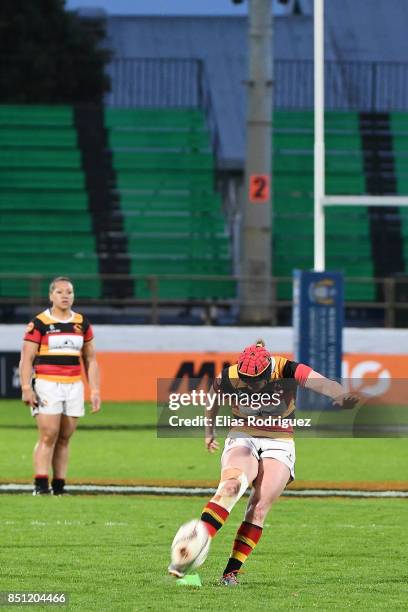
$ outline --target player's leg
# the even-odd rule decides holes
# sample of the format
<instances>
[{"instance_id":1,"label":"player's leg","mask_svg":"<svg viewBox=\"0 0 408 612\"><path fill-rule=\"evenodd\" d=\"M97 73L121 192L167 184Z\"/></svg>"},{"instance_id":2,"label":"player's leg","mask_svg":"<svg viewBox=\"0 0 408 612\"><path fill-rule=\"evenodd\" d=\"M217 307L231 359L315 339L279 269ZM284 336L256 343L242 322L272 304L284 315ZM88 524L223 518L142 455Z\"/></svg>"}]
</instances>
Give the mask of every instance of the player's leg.
<instances>
[{"instance_id":1,"label":"player's leg","mask_svg":"<svg viewBox=\"0 0 408 612\"><path fill-rule=\"evenodd\" d=\"M42 494L49 493L48 475L51 466L54 448L57 440L60 427L61 418L61 414L44 414L39 412L35 415L39 436L38 440L34 448L33 459L35 477L34 486L34 494Z\"/></svg>"},{"instance_id":2,"label":"player's leg","mask_svg":"<svg viewBox=\"0 0 408 612\"><path fill-rule=\"evenodd\" d=\"M53 468L53 474L52 487L54 495L60 495L64 493L65 481L67 472L69 457L69 448L70 440L77 427L79 417L84 416L84 390L82 382L80 381L73 383L60 383L59 390L64 399L63 406L63 414L58 438L55 446L53 460L52 464Z\"/></svg>"},{"instance_id":3,"label":"player's leg","mask_svg":"<svg viewBox=\"0 0 408 612\"><path fill-rule=\"evenodd\" d=\"M60 393L58 383L42 379L35 379L34 388L38 401L37 406L31 409L32 415L36 418L37 426L39 433L39 439L34 449L33 458L35 476L34 489L34 494L38 494L49 493L48 478L52 462L52 458L55 445L60 427L61 416L63 409L63 398Z\"/></svg>"},{"instance_id":4,"label":"player's leg","mask_svg":"<svg viewBox=\"0 0 408 612\"><path fill-rule=\"evenodd\" d=\"M235 440L231 439L227 439L226 446L221 459L221 479L215 494L203 509L201 519L205 524L211 538L215 536L224 523L233 507L244 493L249 485L256 477L258 470L258 461L254 456L249 444L245 443L244 439ZM185 572L185 567L172 562L168 569L169 573L180 578Z\"/></svg>"},{"instance_id":5,"label":"player's leg","mask_svg":"<svg viewBox=\"0 0 408 612\"><path fill-rule=\"evenodd\" d=\"M248 487L256 477L258 472L258 459L256 458L249 438L240 438L234 439L230 438L226 440L226 444L221 461L221 476L217 491L204 508L200 519L205 523L211 537L214 537L224 523L232 509L246 491Z\"/></svg>"},{"instance_id":6,"label":"player's leg","mask_svg":"<svg viewBox=\"0 0 408 612\"><path fill-rule=\"evenodd\" d=\"M69 442L77 426L78 421L78 417L74 417L63 414L61 418L61 422L54 450L52 461L53 474L52 487L54 495L61 495L64 491L65 481L69 458Z\"/></svg>"},{"instance_id":7,"label":"player's leg","mask_svg":"<svg viewBox=\"0 0 408 612\"><path fill-rule=\"evenodd\" d=\"M234 542L232 552L223 574L222 583L229 586L237 584L236 574L261 538L264 521L273 503L278 499L285 488L291 475L289 467L275 458L260 459L258 476L255 481L248 503L244 519L237 532Z\"/></svg>"}]
</instances>

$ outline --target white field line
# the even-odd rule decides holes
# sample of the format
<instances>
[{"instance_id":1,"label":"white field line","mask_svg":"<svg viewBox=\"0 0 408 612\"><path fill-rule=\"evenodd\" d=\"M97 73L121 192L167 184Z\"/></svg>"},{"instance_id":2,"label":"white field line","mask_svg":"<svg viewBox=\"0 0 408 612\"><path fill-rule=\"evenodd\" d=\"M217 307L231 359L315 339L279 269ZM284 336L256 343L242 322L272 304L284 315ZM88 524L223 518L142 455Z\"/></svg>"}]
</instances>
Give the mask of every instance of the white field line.
<instances>
[{"instance_id":1,"label":"white field line","mask_svg":"<svg viewBox=\"0 0 408 612\"><path fill-rule=\"evenodd\" d=\"M82 485L71 485L66 487L67 493L78 494L124 494L137 495L139 494L156 495L199 496L207 496L215 493L215 488L183 487L137 486L103 485L96 485L84 484ZM306 489L302 490L288 490L284 491L283 496L292 497L328 497L373 498L408 498L408 491L397 491L393 490L381 491L353 490L343 489ZM32 491L32 485L26 484L0 484L0 493L24 493Z\"/></svg>"}]
</instances>

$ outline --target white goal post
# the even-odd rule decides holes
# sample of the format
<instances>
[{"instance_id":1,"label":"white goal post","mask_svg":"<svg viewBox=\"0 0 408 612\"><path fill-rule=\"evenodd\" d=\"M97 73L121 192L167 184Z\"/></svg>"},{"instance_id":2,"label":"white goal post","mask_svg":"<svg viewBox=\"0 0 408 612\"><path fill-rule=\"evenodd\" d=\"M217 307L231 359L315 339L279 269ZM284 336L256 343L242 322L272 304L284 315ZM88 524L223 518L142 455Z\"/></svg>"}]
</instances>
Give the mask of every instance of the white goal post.
<instances>
[{"instance_id":1,"label":"white goal post","mask_svg":"<svg viewBox=\"0 0 408 612\"><path fill-rule=\"evenodd\" d=\"M324 76L324 0L314 0L314 267L315 271L325 271L325 206L408 206L408 196L396 196L343 195L330 196L325 193L325 144L324 121L324 87L325 83Z\"/></svg>"}]
</instances>

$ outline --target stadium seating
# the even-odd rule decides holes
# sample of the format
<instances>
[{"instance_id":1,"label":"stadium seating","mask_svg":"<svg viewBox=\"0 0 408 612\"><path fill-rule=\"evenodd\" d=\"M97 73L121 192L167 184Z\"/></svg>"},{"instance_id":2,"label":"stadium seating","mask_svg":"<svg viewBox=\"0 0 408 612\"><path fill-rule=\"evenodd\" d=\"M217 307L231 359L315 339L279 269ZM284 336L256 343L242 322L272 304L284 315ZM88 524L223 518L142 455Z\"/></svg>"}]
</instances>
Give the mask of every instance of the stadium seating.
<instances>
[{"instance_id":1,"label":"stadium seating","mask_svg":"<svg viewBox=\"0 0 408 612\"><path fill-rule=\"evenodd\" d=\"M46 277L39 286L30 285L29 281L16 279L0 280L0 296L19 298L28 295L34 286L42 295L46 295L49 279L56 275L63 274L73 274L77 296L98 297L100 293L100 283L98 279L75 279L76 274L98 274L98 261L86 191L86 184L78 148L72 108L67 106L13 106L1 105L0 110L0 272L27 275L42 275Z\"/></svg>"},{"instance_id":2,"label":"stadium seating","mask_svg":"<svg viewBox=\"0 0 408 612\"><path fill-rule=\"evenodd\" d=\"M408 168L407 164L408 158L408 113L396 112L391 114L391 122L393 137L394 169L396 173L398 194L403 195L408 195ZM408 270L408 207L401 207L400 211L401 225L401 229L403 241L403 252L405 264L405 269Z\"/></svg>"},{"instance_id":3,"label":"stadium seating","mask_svg":"<svg viewBox=\"0 0 408 612\"><path fill-rule=\"evenodd\" d=\"M273 196L274 215L273 224L274 257L273 271L276 276L291 276L293 268L313 269L313 112L276 111L274 115ZM344 271L346 278L346 299L367 301L374 298L374 283L347 283L347 277L373 276L367 208L350 208L332 207L326 210L326 264L328 269ZM365 183L358 118L356 113L327 112L326 117L326 192L332 194L365 194ZM291 281L280 285L278 293L279 299L291 299L292 292Z\"/></svg>"},{"instance_id":4,"label":"stadium seating","mask_svg":"<svg viewBox=\"0 0 408 612\"><path fill-rule=\"evenodd\" d=\"M159 296L164 299L196 299L228 298L236 296L235 284L222 278L233 273L231 247L220 195L214 190L214 158L203 112L198 109L149 109L105 108L105 122L115 175L112 180L112 189L119 203L127 239L126 249L131 261L131 273L138 275L168 275L159 285ZM0 272L50 276L61 273L98 275L98 259L72 108L40 106L3 106L0 111ZM276 111L274 115L273 196L273 275L291 277L293 268L313 268L313 112ZM352 282L347 280L364 276L373 279L369 218L366 207L330 207L326 215L326 259L328 268L342 270L346 275L346 300L369 301L375 299L375 284ZM326 191L331 194L362 194L366 192L358 114L329 111L326 115ZM398 192L407 194L408 114L392 113L392 125ZM28 289L21 280L0 280L0 296L17 297L27 295ZM98 297L102 293L99 280L81 282L77 279L77 292L84 297ZM152 279L135 282L135 298L148 299L156 289ZM401 209L405 262L408 263L408 209ZM292 299L291 279L279 286L278 299ZM190 274L222 276L220 280L192 281L182 277ZM45 281L40 291L46 291Z\"/></svg>"},{"instance_id":5,"label":"stadium seating","mask_svg":"<svg viewBox=\"0 0 408 612\"><path fill-rule=\"evenodd\" d=\"M134 274L159 275L230 275L232 270L232 265L228 235L220 197L214 190L214 160L203 112L196 109L133 109L107 108L105 114L116 177L119 198L128 240L128 251L131 258L131 269ZM195 281L178 278L169 278L159 282L159 297L165 299L197 299L233 297L235 293L234 283L221 280ZM152 283L138 280L135 284L135 297L148 299L152 294Z\"/></svg>"}]
</instances>

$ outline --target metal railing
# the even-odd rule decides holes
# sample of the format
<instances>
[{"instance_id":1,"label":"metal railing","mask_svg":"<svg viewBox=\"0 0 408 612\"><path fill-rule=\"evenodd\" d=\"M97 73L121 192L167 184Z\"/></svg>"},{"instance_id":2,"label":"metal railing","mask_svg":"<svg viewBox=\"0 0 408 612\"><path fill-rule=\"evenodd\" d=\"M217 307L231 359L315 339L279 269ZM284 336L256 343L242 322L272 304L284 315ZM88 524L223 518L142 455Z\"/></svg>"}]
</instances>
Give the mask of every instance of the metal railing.
<instances>
[{"instance_id":1,"label":"metal railing","mask_svg":"<svg viewBox=\"0 0 408 612\"><path fill-rule=\"evenodd\" d=\"M77 289L76 303L81 307L92 308L94 312L105 314L107 321L112 322L112 313L109 309L126 308L128 316L143 314L145 323L159 324L161 314L172 312L176 318L178 312L196 308L201 309L203 323L211 324L217 321L221 311L229 312L238 324L239 302L236 290L240 282L254 282L253 278L238 276L188 275L113 275L73 274L72 277ZM389 328L401 325L398 319L403 315L404 321L408 322L408 277L385 278L355 277L346 279L346 291L353 286L371 285L375 283L377 298L373 300L346 300L345 307L347 311L376 311L380 313L377 324ZM47 305L47 288L50 280L49 275L0 273L0 321L5 318L10 322L17 311L34 313ZM270 282L273 299L269 302L271 321L279 321L283 313L287 316L292 306L292 299L279 299L283 292L289 297L292 284L292 277L272 277L268 280L257 278L257 282ZM165 284L169 288L169 283L184 283L186 293L190 292L191 297L180 298L162 297L161 292ZM110 281L110 296L87 296L84 287L99 282L101 289L104 281ZM18 289L15 295L5 295L5 290L11 280ZM130 295L123 291L124 284L135 287L135 295ZM224 294L227 284L231 289L231 297L216 297ZM208 283L212 284L213 297L201 295L208 291ZM205 292L200 290L205 284L207 288ZM26 294L22 295L24 289Z\"/></svg>"},{"instance_id":2,"label":"metal railing","mask_svg":"<svg viewBox=\"0 0 408 612\"><path fill-rule=\"evenodd\" d=\"M105 95L105 103L110 106L133 107L154 107L158 108L179 107L197 107L201 105L200 93L202 89L201 80L202 76L202 63L200 59L164 58L116 58L108 65L106 71L111 81L111 92Z\"/></svg>"},{"instance_id":3,"label":"metal railing","mask_svg":"<svg viewBox=\"0 0 408 612\"><path fill-rule=\"evenodd\" d=\"M368 112L386 112L408 109L408 62L357 62L325 61L325 109L330 110L338 110ZM276 108L299 110L313 108L314 85L313 60L277 60L274 66L274 103Z\"/></svg>"},{"instance_id":4,"label":"metal railing","mask_svg":"<svg viewBox=\"0 0 408 612\"><path fill-rule=\"evenodd\" d=\"M105 95L105 103L113 106L144 107L206 107L211 89L211 84L206 74L205 62L199 59L167 58L116 58L108 65L106 70L111 82L111 92ZM338 110L368 112L385 112L401 110L408 110L408 62L325 61L325 105L327 110ZM307 110L313 108L313 60L275 60L274 65L274 104L277 109ZM237 74L237 79L244 79L244 75Z\"/></svg>"},{"instance_id":5,"label":"metal railing","mask_svg":"<svg viewBox=\"0 0 408 612\"><path fill-rule=\"evenodd\" d=\"M135 107L198 107L205 108L211 95L216 95L216 91L206 72L205 60L193 58L116 57L105 66L105 71L110 83L111 91L105 94L104 101L108 106ZM329 110L372 112L408 111L408 62L358 61L342 61L330 60L325 62L325 107ZM309 110L313 108L314 84L313 60L278 59L274 61L274 105L277 109ZM33 70L32 58L28 57L1 55L0 66L12 65L18 75ZM244 63L241 74L237 69L234 75L237 95L245 93L244 81L246 77ZM79 56L71 58L72 64L90 62L87 58ZM78 91L70 101L66 96L59 103L78 103ZM54 103L58 100L58 92L54 92ZM21 97L14 101L21 104ZM8 103L14 103L10 97Z\"/></svg>"},{"instance_id":6,"label":"metal railing","mask_svg":"<svg viewBox=\"0 0 408 612\"><path fill-rule=\"evenodd\" d=\"M216 115L212 97L210 80L204 62L199 62L199 72L198 93L200 107L204 110L212 141L212 147L216 160L218 160L220 151L220 141Z\"/></svg>"}]
</instances>

